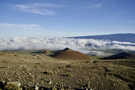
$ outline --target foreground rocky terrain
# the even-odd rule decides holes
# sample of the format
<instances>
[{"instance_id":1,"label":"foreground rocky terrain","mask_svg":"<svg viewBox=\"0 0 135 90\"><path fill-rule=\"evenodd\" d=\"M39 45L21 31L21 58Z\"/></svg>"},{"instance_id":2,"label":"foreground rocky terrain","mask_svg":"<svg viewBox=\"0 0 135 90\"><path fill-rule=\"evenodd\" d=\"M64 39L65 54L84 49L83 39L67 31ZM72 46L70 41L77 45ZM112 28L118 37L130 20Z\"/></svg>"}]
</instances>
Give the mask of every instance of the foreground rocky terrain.
<instances>
[{"instance_id":1,"label":"foreground rocky terrain","mask_svg":"<svg viewBox=\"0 0 135 90\"><path fill-rule=\"evenodd\" d=\"M89 89L90 90L134 90L135 88L135 60L131 59L125 59L109 60L102 60L97 57L93 56L89 56L90 60L73 60L63 59L65 58L59 59L54 57L50 57L50 56L43 53L35 53L27 51L1 51L0 54L0 88L4 90L3 87L6 90L21 90L20 87L24 90L35 90L33 89L38 90L37 87L40 90L50 90L49 88L56 90L59 88L66 90L75 90L73 89L85 90ZM18 88L16 89L15 88L16 84ZM14 89L11 88L14 87Z\"/></svg>"}]
</instances>

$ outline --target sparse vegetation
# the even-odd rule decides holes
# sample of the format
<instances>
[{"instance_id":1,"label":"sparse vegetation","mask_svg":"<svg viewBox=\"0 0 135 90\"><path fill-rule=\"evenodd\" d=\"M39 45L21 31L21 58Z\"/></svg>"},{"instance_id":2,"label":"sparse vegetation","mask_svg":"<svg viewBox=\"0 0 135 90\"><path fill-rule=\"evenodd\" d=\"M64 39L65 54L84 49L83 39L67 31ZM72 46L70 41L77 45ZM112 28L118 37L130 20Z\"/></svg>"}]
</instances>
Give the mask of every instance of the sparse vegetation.
<instances>
[{"instance_id":1,"label":"sparse vegetation","mask_svg":"<svg viewBox=\"0 0 135 90\"><path fill-rule=\"evenodd\" d=\"M44 54L35 54L36 56L33 56L33 53L29 52L17 52L17 51L13 53L11 52L0 52L0 81L4 81L8 82L12 81L16 81L20 82L23 87L28 88L32 87L33 88L36 84L40 88L53 88L54 90L57 88L73 88L84 89L89 88L93 90L134 90L135 88L135 61L133 60L125 59L114 61L116 60L100 60L94 56L95 57L89 57L92 59L88 60L64 60L60 59L60 60L47 56ZM14 90L18 90L15 85L8 84L10 85L4 87L9 88L11 89L5 89L8 90L12 90L12 87L17 89L13 89ZM37 55L40 58L35 58ZM0 88L4 88L2 87L0 87Z\"/></svg>"},{"instance_id":2,"label":"sparse vegetation","mask_svg":"<svg viewBox=\"0 0 135 90\"><path fill-rule=\"evenodd\" d=\"M21 90L20 85L20 83L16 82L9 82L5 85L4 90Z\"/></svg>"}]
</instances>

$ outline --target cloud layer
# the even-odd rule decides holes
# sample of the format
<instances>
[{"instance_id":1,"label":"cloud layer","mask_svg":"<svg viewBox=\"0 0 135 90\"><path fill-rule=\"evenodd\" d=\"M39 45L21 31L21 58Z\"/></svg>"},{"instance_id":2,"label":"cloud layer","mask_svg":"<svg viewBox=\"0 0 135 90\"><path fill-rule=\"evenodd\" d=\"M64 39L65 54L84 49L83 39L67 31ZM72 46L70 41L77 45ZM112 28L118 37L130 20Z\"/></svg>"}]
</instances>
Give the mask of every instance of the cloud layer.
<instances>
[{"instance_id":1,"label":"cloud layer","mask_svg":"<svg viewBox=\"0 0 135 90\"><path fill-rule=\"evenodd\" d=\"M4 23L0 23L0 29L3 30L33 30L40 29L42 27L38 24L14 24Z\"/></svg>"},{"instance_id":2,"label":"cloud layer","mask_svg":"<svg viewBox=\"0 0 135 90\"><path fill-rule=\"evenodd\" d=\"M42 15L55 15L56 13L53 9L64 7L63 5L59 5L50 3L32 3L30 4L17 4L15 5L16 9L20 10L21 11L35 14Z\"/></svg>"},{"instance_id":3,"label":"cloud layer","mask_svg":"<svg viewBox=\"0 0 135 90\"><path fill-rule=\"evenodd\" d=\"M40 15L50 15L48 16L53 15L55 15L57 10L55 9L63 8L68 6L69 9L72 9L73 7L77 9L78 9L78 5L76 4L72 5L66 4L67 5L64 4L62 5L54 3L41 3L33 2L35 3L30 3L20 4L16 4L12 7L15 7L17 11L18 10L22 12L30 13ZM88 9L93 9L102 8L103 7L103 3L101 2L95 2L89 1L91 2L86 2L85 5L81 5L81 7L79 4L79 8L85 9L83 8Z\"/></svg>"},{"instance_id":4,"label":"cloud layer","mask_svg":"<svg viewBox=\"0 0 135 90\"><path fill-rule=\"evenodd\" d=\"M103 7L103 3L99 2L101 3L93 3L88 6L89 9L93 9L102 8Z\"/></svg>"},{"instance_id":5,"label":"cloud layer","mask_svg":"<svg viewBox=\"0 0 135 90\"><path fill-rule=\"evenodd\" d=\"M92 49L102 50L107 49L118 49L131 50L135 50L135 43L126 42L110 41L99 40L91 39L76 39L60 38L42 38L26 37L15 37L17 38L3 39L1 37L0 42L0 50L14 50L18 49L25 50L34 50L45 49L49 49L53 50L62 49L67 47L72 48L72 49L86 52Z\"/></svg>"}]
</instances>

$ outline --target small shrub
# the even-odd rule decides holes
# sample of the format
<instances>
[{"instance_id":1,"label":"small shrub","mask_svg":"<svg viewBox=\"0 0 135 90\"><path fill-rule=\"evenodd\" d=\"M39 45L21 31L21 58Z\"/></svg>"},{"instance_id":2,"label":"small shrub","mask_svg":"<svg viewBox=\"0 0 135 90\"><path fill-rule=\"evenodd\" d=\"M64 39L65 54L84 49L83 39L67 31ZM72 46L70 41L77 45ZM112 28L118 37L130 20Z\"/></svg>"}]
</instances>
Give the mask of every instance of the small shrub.
<instances>
[{"instance_id":1,"label":"small shrub","mask_svg":"<svg viewBox=\"0 0 135 90\"><path fill-rule=\"evenodd\" d=\"M66 77L72 77L72 74L70 73L64 73L59 76Z\"/></svg>"},{"instance_id":2,"label":"small shrub","mask_svg":"<svg viewBox=\"0 0 135 90\"><path fill-rule=\"evenodd\" d=\"M14 82L11 82L7 83L7 84L4 88L4 90L21 90L20 85L20 83Z\"/></svg>"},{"instance_id":3,"label":"small shrub","mask_svg":"<svg viewBox=\"0 0 135 90\"><path fill-rule=\"evenodd\" d=\"M64 66L67 68L71 68L71 67L70 63L69 65Z\"/></svg>"},{"instance_id":4,"label":"small shrub","mask_svg":"<svg viewBox=\"0 0 135 90\"><path fill-rule=\"evenodd\" d=\"M95 60L91 60L91 63L97 63L97 61Z\"/></svg>"}]
</instances>

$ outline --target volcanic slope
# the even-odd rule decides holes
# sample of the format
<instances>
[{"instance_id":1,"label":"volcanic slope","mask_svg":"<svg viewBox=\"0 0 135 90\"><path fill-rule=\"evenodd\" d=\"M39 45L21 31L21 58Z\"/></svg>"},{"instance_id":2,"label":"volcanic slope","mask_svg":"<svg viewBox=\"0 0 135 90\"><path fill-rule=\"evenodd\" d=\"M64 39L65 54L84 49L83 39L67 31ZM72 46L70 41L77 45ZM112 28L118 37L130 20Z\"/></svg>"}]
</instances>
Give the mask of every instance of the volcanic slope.
<instances>
[{"instance_id":1,"label":"volcanic slope","mask_svg":"<svg viewBox=\"0 0 135 90\"><path fill-rule=\"evenodd\" d=\"M110 56L102 58L104 59L135 59L135 54L127 52L123 52Z\"/></svg>"},{"instance_id":2,"label":"volcanic slope","mask_svg":"<svg viewBox=\"0 0 135 90\"><path fill-rule=\"evenodd\" d=\"M54 53L54 55L52 55L53 58L67 60L90 60L90 56L87 55L77 51L71 50L73 49L66 48L63 50L59 50Z\"/></svg>"}]
</instances>

